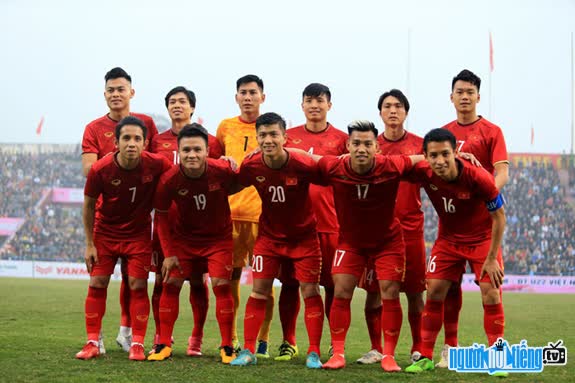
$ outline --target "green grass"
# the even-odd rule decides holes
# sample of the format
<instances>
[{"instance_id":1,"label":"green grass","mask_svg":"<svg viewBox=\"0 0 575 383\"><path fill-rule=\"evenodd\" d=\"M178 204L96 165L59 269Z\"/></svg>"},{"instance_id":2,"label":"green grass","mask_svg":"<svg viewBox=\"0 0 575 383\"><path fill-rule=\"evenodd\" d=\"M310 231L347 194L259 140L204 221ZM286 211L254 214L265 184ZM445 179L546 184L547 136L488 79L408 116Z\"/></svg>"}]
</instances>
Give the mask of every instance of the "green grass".
<instances>
[{"instance_id":1,"label":"green grass","mask_svg":"<svg viewBox=\"0 0 575 383\"><path fill-rule=\"evenodd\" d=\"M483 382L496 379L483 374L463 374L442 370L415 376L404 373L384 374L379 365L361 366L352 362L369 349L369 340L363 317L363 291L357 289L352 308L352 325L347 337L346 353L348 365L343 371L311 371L306 369L304 356L290 362L259 361L256 367L235 368L220 364L217 350L219 334L213 311L215 304L212 296L209 315L205 330L204 358L192 359L185 356L186 343L192 327L191 312L187 299L187 287L182 292L180 314L175 330L174 358L164 362L130 362L126 354L118 349L114 342L119 322L118 283L111 283L108 296L107 314L104 320L107 354L95 360L85 361L76 360L73 355L80 350L85 341L83 308L87 285L87 281L62 281L0 278L0 382L167 382L188 381L211 382L347 382L416 381ZM548 341L563 339L570 352L575 353L575 297L571 295L532 295L505 294L506 338L512 343L517 343L525 337L530 345L546 345ZM476 342L485 343L480 296L474 292L465 294L460 326L460 343L466 345ZM575 382L575 373L569 372L573 362L565 367L547 367L542 374L513 374L505 381L514 382ZM404 314L404 324L397 352L398 363L403 367L407 367L411 340L407 316ZM276 310L271 334L272 358L281 340L281 330ZM305 353L307 339L301 314L297 325L300 350ZM244 306L249 290L246 286L242 291L243 303L240 309L239 325L242 330ZM326 359L329 337L329 331L326 323L322 350ZM147 339L148 349L153 333L153 321L150 321ZM437 345L436 356L441 348ZM567 360L575 358L572 353Z\"/></svg>"}]
</instances>

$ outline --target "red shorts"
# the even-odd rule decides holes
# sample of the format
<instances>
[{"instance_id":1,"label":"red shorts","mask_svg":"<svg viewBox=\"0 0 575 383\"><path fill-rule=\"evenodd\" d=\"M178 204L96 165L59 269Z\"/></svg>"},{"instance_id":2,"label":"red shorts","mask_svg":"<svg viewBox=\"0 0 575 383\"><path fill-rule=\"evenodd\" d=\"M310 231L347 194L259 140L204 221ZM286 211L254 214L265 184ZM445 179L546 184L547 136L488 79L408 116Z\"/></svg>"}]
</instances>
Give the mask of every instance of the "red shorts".
<instances>
[{"instance_id":1,"label":"red shorts","mask_svg":"<svg viewBox=\"0 0 575 383\"><path fill-rule=\"evenodd\" d=\"M469 262L477 280L480 282L492 282L487 274L481 279L479 277L490 247L492 241L488 240L473 246L461 245L457 245L442 239L437 239L433 247L427 269L426 275L427 279L436 279L449 280L456 283L460 282L462 274L465 273L466 262ZM502 253L500 248L497 255L498 264L503 268Z\"/></svg>"},{"instance_id":2,"label":"red shorts","mask_svg":"<svg viewBox=\"0 0 575 383\"><path fill-rule=\"evenodd\" d=\"M358 282L358 287L364 289L368 293L376 293L380 291L379 282L377 278L375 267L375 258L368 258L366 266L362 275Z\"/></svg>"},{"instance_id":3,"label":"red shorts","mask_svg":"<svg viewBox=\"0 0 575 383\"><path fill-rule=\"evenodd\" d=\"M406 253L406 268L405 277L401 287L401 291L407 293L420 293L426 290L426 258L425 243L423 234L417 235L408 235L404 232L405 247Z\"/></svg>"},{"instance_id":4,"label":"red shorts","mask_svg":"<svg viewBox=\"0 0 575 383\"><path fill-rule=\"evenodd\" d=\"M156 234L154 234L152 242L152 253L151 266L150 271L156 273L161 273L162 265L164 258L163 250L162 250L160 242Z\"/></svg>"},{"instance_id":5,"label":"red shorts","mask_svg":"<svg viewBox=\"0 0 575 383\"><path fill-rule=\"evenodd\" d=\"M225 279L231 279L233 256L233 246L232 237L211 244L207 244L203 246L193 246L188 243L176 242L173 243L174 250L177 254L178 259L182 272L177 269L173 269L170 274L171 277L189 279L193 273L203 273L206 269L211 277Z\"/></svg>"},{"instance_id":6,"label":"red shorts","mask_svg":"<svg viewBox=\"0 0 575 383\"><path fill-rule=\"evenodd\" d=\"M117 261L120 257L126 259L127 265L128 276L139 279L147 279L150 269L152 252L150 240L140 240L132 242L124 241L113 241L96 238L94 238L94 243L97 251L98 263L93 266L90 276L101 276L112 275Z\"/></svg>"},{"instance_id":7,"label":"red shorts","mask_svg":"<svg viewBox=\"0 0 575 383\"><path fill-rule=\"evenodd\" d=\"M403 281L405 272L405 251L403 239L400 233L396 238L391 239L384 245L378 248L364 249L359 249L340 243L335 253L332 268L332 274L349 274L353 275L360 281L368 263L369 259L373 259L373 267L377 280ZM366 277L370 274L368 270Z\"/></svg>"},{"instance_id":8,"label":"red shorts","mask_svg":"<svg viewBox=\"0 0 575 383\"><path fill-rule=\"evenodd\" d=\"M278 241L262 236L258 236L254 248L254 254L252 262L252 271L254 279L273 279L279 276L280 265L283 270L295 270L295 277L299 282L308 283L319 283L321 271L321 252L317 236L312 237L295 242L287 243L282 241Z\"/></svg>"}]
</instances>

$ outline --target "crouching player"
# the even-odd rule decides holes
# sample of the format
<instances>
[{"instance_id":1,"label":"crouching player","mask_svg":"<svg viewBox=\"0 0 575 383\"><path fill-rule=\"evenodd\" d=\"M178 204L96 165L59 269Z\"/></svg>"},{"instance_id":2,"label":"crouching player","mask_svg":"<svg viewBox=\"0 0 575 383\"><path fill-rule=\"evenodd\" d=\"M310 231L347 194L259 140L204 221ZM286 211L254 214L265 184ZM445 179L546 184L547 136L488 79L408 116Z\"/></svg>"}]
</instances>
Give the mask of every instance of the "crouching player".
<instances>
[{"instance_id":1,"label":"crouching player","mask_svg":"<svg viewBox=\"0 0 575 383\"><path fill-rule=\"evenodd\" d=\"M105 310L108 284L118 258L122 257L127 261L130 293L130 313L132 320L132 342L129 351L129 360L145 360L143 343L147 327L150 306L147 290L147 280L151 262L151 213L155 189L161 174L173 165L163 157L142 151L147 144L147 129L145 124L136 117L128 116L121 120L115 127L116 144L118 152L103 157L91 167L86 179L83 217L86 240L85 261L90 277L88 293L85 303L85 318L88 341L81 351L76 354L77 359L89 359L99 356L98 339ZM96 208L96 202L101 195L101 200Z\"/></svg>"},{"instance_id":2,"label":"crouching player","mask_svg":"<svg viewBox=\"0 0 575 383\"><path fill-rule=\"evenodd\" d=\"M239 174L239 181L244 185L254 185L262 201L262 212L259 222L259 231L255 246L252 269L253 273L253 289L247 302L244 323L244 349L230 365L241 366L256 364L255 347L257 336L265 317L266 304L281 265L286 264L294 269L296 278L299 282L305 305L305 323L309 340L308 354L306 364L308 368L321 368L320 356L320 346L324 317L324 310L319 288L319 282L321 270L321 253L316 228L316 220L313 212L309 195L309 185L317 179L317 164L306 154L288 152L283 148L286 141L286 124L282 117L274 113L265 113L256 119L256 130L258 145L262 151L243 161Z\"/></svg>"},{"instance_id":3,"label":"crouching player","mask_svg":"<svg viewBox=\"0 0 575 383\"><path fill-rule=\"evenodd\" d=\"M160 361L172 356L171 341L174 324L179 314L179 295L184 281L196 270L205 268L206 262L216 300L216 318L220 327L221 341L220 354L223 363L230 363L235 357L232 347L232 326L234 306L230 288L230 281L232 269L232 227L228 196L242 189L236 182L236 174L232 169L228 161L208 158L208 132L200 125L196 123L183 127L178 136L178 147L181 165L174 167L163 175L158 185L154 204L159 237L165 257L162 268L162 272L164 284L160 301L160 341L147 360ZM175 203L175 210L169 208Z\"/></svg>"},{"instance_id":4,"label":"crouching player","mask_svg":"<svg viewBox=\"0 0 575 383\"><path fill-rule=\"evenodd\" d=\"M438 237L433 247L427 270L427 299L423 313L421 359L406 368L406 372L415 373L434 369L432 358L436 339L443 323L444 301L451 285L459 282L467 261L469 262L479 283L484 311L484 328L490 346L504 333L504 315L500 287L503 281L503 265L501 249L501 243L505 225L504 201L495 184L494 177L484 169L455 158L456 138L451 132L445 129L434 129L424 136L423 149L427 161L419 164L413 169L410 178L424 187L439 217L439 228Z\"/></svg>"}]
</instances>

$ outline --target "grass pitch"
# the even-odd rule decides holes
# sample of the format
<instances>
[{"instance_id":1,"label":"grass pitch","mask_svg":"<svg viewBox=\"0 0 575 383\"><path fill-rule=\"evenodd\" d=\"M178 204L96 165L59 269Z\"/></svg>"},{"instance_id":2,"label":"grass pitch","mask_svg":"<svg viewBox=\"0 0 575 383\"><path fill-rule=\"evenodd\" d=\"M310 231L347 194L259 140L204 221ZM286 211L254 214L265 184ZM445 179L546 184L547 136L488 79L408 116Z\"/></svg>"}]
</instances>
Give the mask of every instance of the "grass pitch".
<instances>
[{"instance_id":1,"label":"grass pitch","mask_svg":"<svg viewBox=\"0 0 575 383\"><path fill-rule=\"evenodd\" d=\"M436 382L485 382L499 379L483 374L463 374L442 370L416 375L403 373L385 374L378 365L361 366L354 363L370 346L363 315L363 290L357 290L352 305L352 324L347 337L346 354L348 365L345 369L336 371L310 371L305 368L305 357L301 356L290 362L276 362L272 360L258 360L258 366L236 368L220 364L218 351L219 333L213 310L216 303L212 294L203 347L204 357L191 359L184 354L193 322L187 296L188 289L184 288L181 295L180 316L174 331L175 342L173 359L162 362L133 362L114 344L119 322L118 283L111 282L108 294L107 312L103 323L107 355L94 360L83 361L73 358L85 342L83 310L88 281L64 281L0 278L0 382L195 382L356 382ZM525 338L531 346L547 345L548 341L562 339L570 352L568 360L575 358L575 295L533 295L509 293L504 296L506 319L506 339L513 344ZM482 308L478 293L465 293L460 323L459 344L485 343ZM542 374L510 374L507 382L575 382L571 361L566 367L546 367ZM404 368L408 365L411 338L406 311L406 301L402 298L404 306L404 322L396 356L399 364ZM272 359L281 340L281 329L276 309L270 338ZM301 313L298 324L298 340L300 351L305 355L307 339ZM244 286L238 322L241 339L246 299L250 288ZM322 361L326 361L329 338L327 322L324 328ZM146 343L149 350L154 330L153 320L150 321ZM437 356L441 348L439 343L435 351ZM441 333L438 343L444 341Z\"/></svg>"}]
</instances>

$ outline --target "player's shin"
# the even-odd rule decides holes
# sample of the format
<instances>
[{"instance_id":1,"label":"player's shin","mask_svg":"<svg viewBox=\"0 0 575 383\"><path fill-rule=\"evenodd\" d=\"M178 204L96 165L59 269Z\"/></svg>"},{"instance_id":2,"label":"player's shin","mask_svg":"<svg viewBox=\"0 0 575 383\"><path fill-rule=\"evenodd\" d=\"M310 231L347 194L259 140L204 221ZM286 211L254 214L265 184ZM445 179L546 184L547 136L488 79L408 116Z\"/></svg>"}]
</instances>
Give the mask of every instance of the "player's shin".
<instances>
[{"instance_id":1,"label":"player's shin","mask_svg":"<svg viewBox=\"0 0 575 383\"><path fill-rule=\"evenodd\" d=\"M351 322L351 311L350 307L351 299L334 297L330 315L330 330L334 354L344 354L345 350L345 338Z\"/></svg>"},{"instance_id":2,"label":"player's shin","mask_svg":"<svg viewBox=\"0 0 575 383\"><path fill-rule=\"evenodd\" d=\"M159 343L164 345L171 346L171 339L175 322L179 314L179 297L181 286L169 283L164 283L162 295L160 301L160 336Z\"/></svg>"},{"instance_id":3,"label":"player's shin","mask_svg":"<svg viewBox=\"0 0 575 383\"><path fill-rule=\"evenodd\" d=\"M292 345L296 345L296 329L297 319L300 309L300 305L299 286L291 284L284 284L281 289L278 306L283 335L283 339Z\"/></svg>"},{"instance_id":4,"label":"player's shin","mask_svg":"<svg viewBox=\"0 0 575 383\"><path fill-rule=\"evenodd\" d=\"M246 306L246 310L244 320L244 349L248 349L253 355L255 352L255 346L258 334L265 317L265 310L267 301L267 297L263 300L249 296Z\"/></svg>"},{"instance_id":5,"label":"player's shin","mask_svg":"<svg viewBox=\"0 0 575 383\"><path fill-rule=\"evenodd\" d=\"M395 350L399 337L403 317L402 310L399 298L393 299L382 299L382 328L384 340L384 345L383 354L394 356Z\"/></svg>"},{"instance_id":6,"label":"player's shin","mask_svg":"<svg viewBox=\"0 0 575 383\"><path fill-rule=\"evenodd\" d=\"M102 319L104 315L106 307L107 289L105 288L101 288L89 287L85 303L85 321L88 340L98 342L101 327Z\"/></svg>"},{"instance_id":7,"label":"player's shin","mask_svg":"<svg viewBox=\"0 0 575 383\"><path fill-rule=\"evenodd\" d=\"M221 337L221 346L231 346L232 342L232 328L234 305L229 283L212 287L216 298L216 317L219 326Z\"/></svg>"},{"instance_id":8,"label":"player's shin","mask_svg":"<svg viewBox=\"0 0 575 383\"><path fill-rule=\"evenodd\" d=\"M371 343L371 349L376 350L381 353L382 351L382 326L381 322L382 316L382 307L380 306L376 308L365 308L365 318L369 336Z\"/></svg>"},{"instance_id":9,"label":"player's shin","mask_svg":"<svg viewBox=\"0 0 575 383\"><path fill-rule=\"evenodd\" d=\"M319 355L321 354L320 350L320 346L324 320L324 309L322 300L320 295L316 295L304 299L305 309L305 323L308 334L309 342L308 354L311 352L315 352Z\"/></svg>"},{"instance_id":10,"label":"player's shin","mask_svg":"<svg viewBox=\"0 0 575 383\"><path fill-rule=\"evenodd\" d=\"M428 299L425 306L423 315L421 337L422 335L422 345L421 352L422 356L431 360L433 359L433 349L439 332L443 322L444 301L436 301Z\"/></svg>"},{"instance_id":11,"label":"player's shin","mask_svg":"<svg viewBox=\"0 0 575 383\"><path fill-rule=\"evenodd\" d=\"M147 288L131 289L130 304L130 315L132 319L132 342L135 343L143 344L146 332L150 308L150 301L149 303Z\"/></svg>"}]
</instances>

